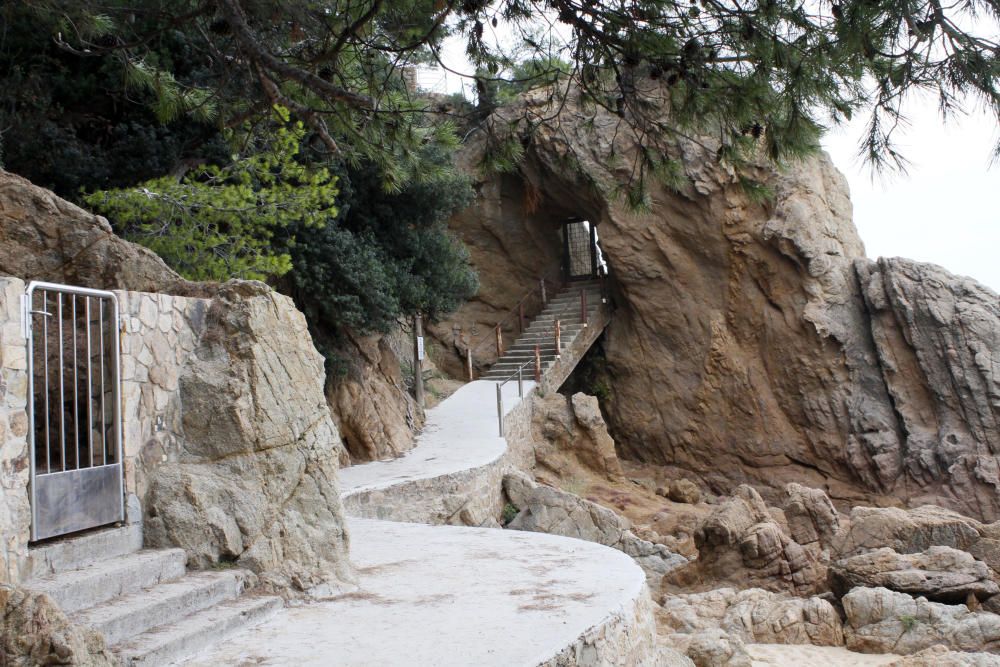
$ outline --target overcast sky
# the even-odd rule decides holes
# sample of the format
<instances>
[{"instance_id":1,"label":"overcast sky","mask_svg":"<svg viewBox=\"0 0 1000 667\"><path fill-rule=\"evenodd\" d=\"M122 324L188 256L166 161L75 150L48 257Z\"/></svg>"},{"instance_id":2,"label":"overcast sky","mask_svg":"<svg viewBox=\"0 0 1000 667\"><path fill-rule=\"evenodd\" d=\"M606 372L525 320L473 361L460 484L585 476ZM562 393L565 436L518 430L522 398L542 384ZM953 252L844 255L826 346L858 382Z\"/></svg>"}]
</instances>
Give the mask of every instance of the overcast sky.
<instances>
[{"instance_id":1,"label":"overcast sky","mask_svg":"<svg viewBox=\"0 0 1000 667\"><path fill-rule=\"evenodd\" d=\"M942 122L932 101L916 100L909 105L907 113L912 122L898 142L902 153L912 162L906 175L894 175L883 181L872 181L870 169L855 158L859 138L863 136L864 118L857 118L846 128L829 131L823 143L836 165L848 177L854 209L854 221L865 244L869 257L900 256L938 264L955 273L972 277L1000 293L1000 165L990 168L991 151L998 137L997 122L982 112Z\"/></svg>"}]
</instances>

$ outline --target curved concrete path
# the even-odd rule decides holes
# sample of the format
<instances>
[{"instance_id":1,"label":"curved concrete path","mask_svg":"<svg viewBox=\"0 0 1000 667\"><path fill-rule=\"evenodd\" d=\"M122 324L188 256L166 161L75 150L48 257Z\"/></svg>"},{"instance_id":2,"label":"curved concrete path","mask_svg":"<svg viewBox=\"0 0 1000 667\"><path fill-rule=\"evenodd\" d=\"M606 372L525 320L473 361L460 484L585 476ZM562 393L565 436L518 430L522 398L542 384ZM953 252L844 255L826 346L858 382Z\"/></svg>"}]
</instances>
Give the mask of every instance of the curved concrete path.
<instances>
[{"instance_id":1,"label":"curved concrete path","mask_svg":"<svg viewBox=\"0 0 1000 667\"><path fill-rule=\"evenodd\" d=\"M216 665L475 666L656 665L652 607L641 568L621 552L592 543L543 534L358 518L359 514L435 524L460 512L490 511L499 499L499 477L509 464L506 440L498 436L495 383L480 381L466 385L426 415L428 420L413 452L399 459L356 466L342 470L342 495L350 515L351 557L358 569L359 590L285 610L263 624L239 634L185 664L203 666ZM511 430L531 414L518 399L516 383L506 385L504 402ZM525 383L527 401L534 384Z\"/></svg>"}]
</instances>

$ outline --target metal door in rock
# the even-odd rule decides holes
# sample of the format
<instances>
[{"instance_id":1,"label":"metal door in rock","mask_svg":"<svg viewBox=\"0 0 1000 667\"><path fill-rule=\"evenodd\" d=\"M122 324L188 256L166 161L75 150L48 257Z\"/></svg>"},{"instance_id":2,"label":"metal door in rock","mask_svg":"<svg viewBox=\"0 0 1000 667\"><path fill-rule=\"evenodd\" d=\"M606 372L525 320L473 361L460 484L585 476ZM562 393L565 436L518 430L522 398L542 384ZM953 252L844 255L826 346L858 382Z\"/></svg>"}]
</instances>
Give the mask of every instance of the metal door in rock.
<instances>
[{"instance_id":1,"label":"metal door in rock","mask_svg":"<svg viewBox=\"0 0 1000 667\"><path fill-rule=\"evenodd\" d=\"M116 296L110 292L35 281L29 284L23 299L25 333L28 343L30 489L32 518L31 541L40 540L124 520L124 508L120 395L118 302Z\"/></svg>"},{"instance_id":2,"label":"metal door in rock","mask_svg":"<svg viewBox=\"0 0 1000 667\"><path fill-rule=\"evenodd\" d=\"M591 222L580 220L571 220L564 223L563 228L564 252L564 263L567 280L582 280L596 277L598 266L596 234L596 227Z\"/></svg>"}]
</instances>

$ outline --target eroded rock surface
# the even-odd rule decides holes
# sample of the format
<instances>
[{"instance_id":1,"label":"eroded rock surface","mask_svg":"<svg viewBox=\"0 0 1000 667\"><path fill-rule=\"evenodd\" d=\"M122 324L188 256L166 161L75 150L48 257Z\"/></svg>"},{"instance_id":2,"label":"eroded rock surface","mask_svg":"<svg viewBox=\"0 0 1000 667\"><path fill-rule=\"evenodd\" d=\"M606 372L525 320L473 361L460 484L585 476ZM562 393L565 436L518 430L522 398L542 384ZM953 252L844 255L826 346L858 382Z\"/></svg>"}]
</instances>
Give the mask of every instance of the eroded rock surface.
<instances>
[{"instance_id":1,"label":"eroded rock surface","mask_svg":"<svg viewBox=\"0 0 1000 667\"><path fill-rule=\"evenodd\" d=\"M835 536L832 542L832 550L841 558L884 547L888 547L900 553L916 553L934 546L947 546L966 551L980 539L983 526L979 522L953 511L930 505L925 505L908 510L893 508L856 507L851 511L849 525Z\"/></svg>"},{"instance_id":2,"label":"eroded rock surface","mask_svg":"<svg viewBox=\"0 0 1000 667\"><path fill-rule=\"evenodd\" d=\"M883 588L859 588L854 589L841 599L846 616L845 635L847 648L861 652L912 654L939 644L958 651L993 652L1000 650L1000 615L986 612L972 612L964 605L941 604Z\"/></svg>"},{"instance_id":3,"label":"eroded rock surface","mask_svg":"<svg viewBox=\"0 0 1000 667\"><path fill-rule=\"evenodd\" d=\"M0 585L0 664L12 667L35 667L39 665L77 665L81 667L112 667L120 664L118 658L108 651L101 634L87 627L72 624L53 601L46 595Z\"/></svg>"},{"instance_id":4,"label":"eroded rock surface","mask_svg":"<svg viewBox=\"0 0 1000 667\"><path fill-rule=\"evenodd\" d=\"M351 463L355 463L398 457L413 447L415 430L422 421L422 415L413 400L406 391L402 379L398 353L391 347L389 337L367 337L351 336L346 350L350 357L345 375L332 378L327 385L327 398Z\"/></svg>"},{"instance_id":5,"label":"eroded rock surface","mask_svg":"<svg viewBox=\"0 0 1000 667\"><path fill-rule=\"evenodd\" d=\"M608 432L596 398L582 393L577 393L570 397L557 393L553 393L537 398L532 427L532 434L535 445L535 461L540 473L547 478L560 479L581 467L587 471L610 480L622 478L622 471L615 449L615 444Z\"/></svg>"},{"instance_id":6,"label":"eroded rock surface","mask_svg":"<svg viewBox=\"0 0 1000 667\"><path fill-rule=\"evenodd\" d=\"M687 559L672 552L664 546L641 539L634 534L628 521L608 509L567 492L537 483L522 473L509 473L503 479L504 489L510 500L520 511L507 527L512 529L553 534L595 542L620 550L633 558L644 570L650 590L657 591L665 575L687 563Z\"/></svg>"},{"instance_id":7,"label":"eroded rock surface","mask_svg":"<svg viewBox=\"0 0 1000 667\"><path fill-rule=\"evenodd\" d=\"M780 172L763 164L747 173L776 193L771 202L751 200L736 173L715 161L713 140L678 142L667 150L689 181L676 191L647 178L649 209L636 213L617 195L649 143L629 132L613 113L579 105L572 94L557 123L526 123L550 112L540 93L497 113L497 124L525 122L526 159L519 174L480 178L478 202L450 224L469 246L473 263L481 269L481 296L433 330L440 346L460 369L462 345L452 331L483 333L535 283L539 275L559 268L559 219L573 214L596 222L612 278L615 313L603 339L603 382L610 388L603 406L621 454L630 459L676 468L677 476L696 475L715 492L726 494L741 482L753 483L775 505L789 481L826 489L834 501L854 504L935 503L986 521L1000 519L1000 474L995 450L1000 438L1000 383L995 350L1000 349L1000 299L987 288L929 265L900 259L869 261L854 227L845 179L822 154ZM481 134L470 137L463 159L472 166L487 147ZM653 82L635 82L653 98L661 92Z\"/></svg>"},{"instance_id":8,"label":"eroded rock surface","mask_svg":"<svg viewBox=\"0 0 1000 667\"><path fill-rule=\"evenodd\" d=\"M789 597L759 589L736 590L730 587L700 593L664 596L659 616L661 627L665 629L671 641L683 643L687 635L715 627L747 643L804 644L839 646L845 644L840 616L830 603L818 597L805 598Z\"/></svg>"},{"instance_id":9,"label":"eroded rock surface","mask_svg":"<svg viewBox=\"0 0 1000 667\"><path fill-rule=\"evenodd\" d=\"M816 550L803 547L788 536L774 519L761 497L752 487L741 485L730 498L722 502L696 530L694 537L699 558L678 574L685 583L705 582L701 586L718 586L720 582L759 587L774 591L790 591L802 594L814 593L822 584L827 573Z\"/></svg>"},{"instance_id":10,"label":"eroded rock surface","mask_svg":"<svg viewBox=\"0 0 1000 667\"><path fill-rule=\"evenodd\" d=\"M969 553L945 546L935 546L916 554L900 554L889 548L878 549L837 561L829 566L830 587L840 597L855 587L883 587L895 591L922 596L934 601L954 604L963 603L972 595L982 601L997 594L1000 589L990 577L990 571L986 564L973 558Z\"/></svg>"},{"instance_id":11,"label":"eroded rock surface","mask_svg":"<svg viewBox=\"0 0 1000 667\"><path fill-rule=\"evenodd\" d=\"M803 545L818 544L822 547L829 545L833 537L838 531L840 527L839 515L829 498L823 491L791 482L785 488L786 499L783 508L784 514L790 535L796 542Z\"/></svg>"},{"instance_id":12,"label":"eroded rock surface","mask_svg":"<svg viewBox=\"0 0 1000 667\"><path fill-rule=\"evenodd\" d=\"M179 546L187 550L190 566L205 567L221 561L235 562L259 574L264 585L276 590L334 585L349 577L348 546L336 475L340 442L323 395L323 359L311 344L304 319L288 299L257 283L226 283L211 303L197 348L180 376L183 434L183 449L176 464L158 466L150 472L150 491L144 507L147 515L145 538L150 546Z\"/></svg>"}]
</instances>

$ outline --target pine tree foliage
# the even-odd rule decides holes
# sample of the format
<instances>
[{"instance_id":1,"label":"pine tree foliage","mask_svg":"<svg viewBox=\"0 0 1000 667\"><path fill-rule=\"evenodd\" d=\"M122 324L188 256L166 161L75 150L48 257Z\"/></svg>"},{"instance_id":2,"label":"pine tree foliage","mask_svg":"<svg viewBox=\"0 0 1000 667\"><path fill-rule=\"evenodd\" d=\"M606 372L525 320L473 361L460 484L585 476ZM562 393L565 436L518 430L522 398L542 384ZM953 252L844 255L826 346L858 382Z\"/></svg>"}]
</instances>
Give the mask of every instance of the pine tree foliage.
<instances>
[{"instance_id":1,"label":"pine tree foliage","mask_svg":"<svg viewBox=\"0 0 1000 667\"><path fill-rule=\"evenodd\" d=\"M283 275L292 269L291 257L276 240L291 225L299 228L320 227L336 217L336 179L326 168L304 164L296 159L306 132L301 120L290 124L287 109L275 108L277 128L267 135L267 145L259 145L225 166L210 164L193 169L180 181L170 176L149 180L135 187L95 192L83 198L90 207L115 221L126 237L147 246L188 279L222 281L232 278L265 280Z\"/></svg>"}]
</instances>

